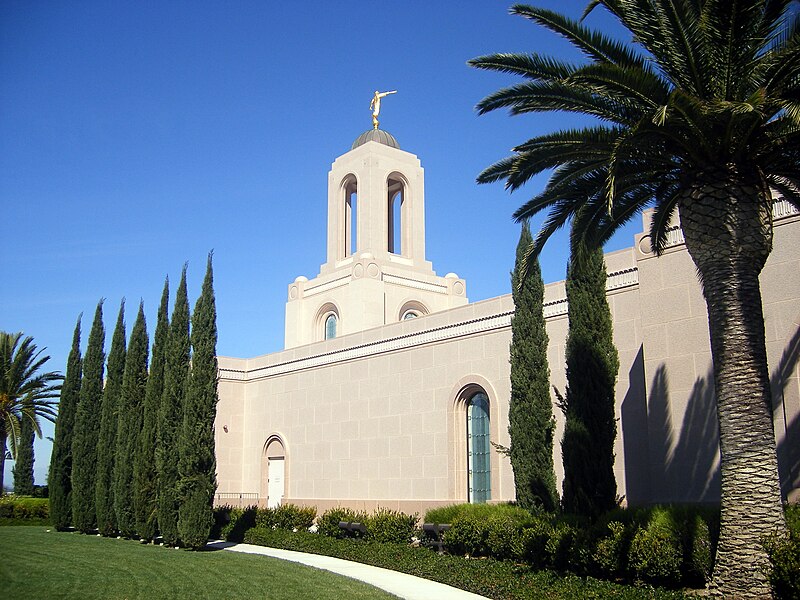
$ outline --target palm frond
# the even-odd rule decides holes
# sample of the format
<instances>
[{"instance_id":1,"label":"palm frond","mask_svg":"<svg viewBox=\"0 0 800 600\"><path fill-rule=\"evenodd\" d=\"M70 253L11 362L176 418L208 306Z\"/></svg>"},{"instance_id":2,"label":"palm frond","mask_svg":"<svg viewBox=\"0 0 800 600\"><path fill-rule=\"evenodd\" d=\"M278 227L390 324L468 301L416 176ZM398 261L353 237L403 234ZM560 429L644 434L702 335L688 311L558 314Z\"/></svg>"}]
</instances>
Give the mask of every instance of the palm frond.
<instances>
[{"instance_id":1,"label":"palm frond","mask_svg":"<svg viewBox=\"0 0 800 600\"><path fill-rule=\"evenodd\" d=\"M591 30L577 22L553 11L531 7L527 5L518 4L511 7L509 12L531 20L566 38L589 58L596 61L604 61L619 65L636 66L645 70L650 68L641 56L632 51L629 47L598 32Z\"/></svg>"},{"instance_id":2,"label":"palm frond","mask_svg":"<svg viewBox=\"0 0 800 600\"><path fill-rule=\"evenodd\" d=\"M668 101L670 90L658 76L649 72L627 68L605 63L594 63L577 70L570 76L568 81L576 83L591 90L597 94L614 98L630 107L639 105L643 114L659 105L664 104Z\"/></svg>"},{"instance_id":3,"label":"palm frond","mask_svg":"<svg viewBox=\"0 0 800 600\"><path fill-rule=\"evenodd\" d=\"M651 247L656 255L660 256L667 247L668 237L671 230L670 226L677 206L677 198L673 196L669 201L664 201L657 204L653 213L650 228Z\"/></svg>"},{"instance_id":4,"label":"palm frond","mask_svg":"<svg viewBox=\"0 0 800 600\"><path fill-rule=\"evenodd\" d=\"M708 0L703 8L703 20L708 41L710 62L714 67L709 74L714 87L712 92L716 98L733 99L746 92L752 84L753 68L765 44L765 24L764 0Z\"/></svg>"},{"instance_id":5,"label":"palm frond","mask_svg":"<svg viewBox=\"0 0 800 600\"><path fill-rule=\"evenodd\" d=\"M513 74L520 75L529 79L540 80L556 80L566 78L573 74L578 67L574 65L548 57L535 54L498 53L482 56L469 60L468 64L476 68Z\"/></svg>"},{"instance_id":6,"label":"palm frond","mask_svg":"<svg viewBox=\"0 0 800 600\"><path fill-rule=\"evenodd\" d=\"M591 115L605 121L623 125L632 125L639 117L639 112L636 107L626 104L618 99L598 94L591 89L569 81L558 82L528 82L501 89L483 99L476 107L480 115L499 108L508 108L511 115L516 115L537 112L546 112L557 111Z\"/></svg>"},{"instance_id":7,"label":"palm frond","mask_svg":"<svg viewBox=\"0 0 800 600\"><path fill-rule=\"evenodd\" d=\"M796 179L787 177L773 176L768 178L768 182L771 188L775 190L783 199L790 203L800 211L800 178Z\"/></svg>"},{"instance_id":8,"label":"palm frond","mask_svg":"<svg viewBox=\"0 0 800 600\"><path fill-rule=\"evenodd\" d=\"M495 163L480 173L477 178L477 183L489 183L497 181L506 177L509 173L518 157L516 156L509 156Z\"/></svg>"},{"instance_id":9,"label":"palm frond","mask_svg":"<svg viewBox=\"0 0 800 600\"><path fill-rule=\"evenodd\" d=\"M634 34L636 41L644 47L654 58L657 65L666 78L676 85L697 96L705 96L707 91L707 72L708 68L703 34L699 25L700 15L697 4L686 0L621 0L618 4L619 18L622 24Z\"/></svg>"},{"instance_id":10,"label":"palm frond","mask_svg":"<svg viewBox=\"0 0 800 600\"><path fill-rule=\"evenodd\" d=\"M792 18L787 18L783 27L775 32L769 42L764 46L757 62L753 67L752 74L753 85L766 88L770 97L782 97L800 85L798 58L800 54L800 12Z\"/></svg>"}]
</instances>

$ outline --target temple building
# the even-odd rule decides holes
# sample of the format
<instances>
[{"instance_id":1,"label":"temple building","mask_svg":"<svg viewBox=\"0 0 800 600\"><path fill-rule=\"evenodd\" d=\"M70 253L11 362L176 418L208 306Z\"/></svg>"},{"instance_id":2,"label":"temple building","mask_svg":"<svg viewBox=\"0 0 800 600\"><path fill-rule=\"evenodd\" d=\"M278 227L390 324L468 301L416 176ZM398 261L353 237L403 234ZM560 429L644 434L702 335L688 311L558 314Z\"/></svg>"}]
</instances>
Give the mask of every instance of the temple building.
<instances>
[{"instance_id":1,"label":"temple building","mask_svg":"<svg viewBox=\"0 0 800 600\"><path fill-rule=\"evenodd\" d=\"M218 503L276 505L285 502L317 506L318 512L338 505L370 510L379 506L413 512L458 502L513 501L514 483L509 459L492 448L492 442L508 447L509 349L514 306L510 294L469 304L466 282L453 272L439 277L426 257L424 173L417 156L401 148L393 135L374 127L357 138L349 150L333 162L328 179L327 257L315 279L297 278L287 289L285 350L253 358L219 357L219 397L216 426ZM606 254L607 289L620 365L616 388L618 426L615 471L619 495L630 505L670 502L713 502L719 498L719 451L706 309L694 266L684 246L680 227L675 223L668 250L659 258L653 254L647 232L638 234L627 249ZM774 249L761 275L763 301L782 489L787 496L800 485L800 213L780 199L774 205ZM564 352L568 322L564 281L546 285L544 310L549 338L548 355L552 385L565 389ZM563 416L554 408L557 424L553 462L561 479L560 441L563 431ZM650 231L646 212L642 232Z\"/></svg>"}]
</instances>

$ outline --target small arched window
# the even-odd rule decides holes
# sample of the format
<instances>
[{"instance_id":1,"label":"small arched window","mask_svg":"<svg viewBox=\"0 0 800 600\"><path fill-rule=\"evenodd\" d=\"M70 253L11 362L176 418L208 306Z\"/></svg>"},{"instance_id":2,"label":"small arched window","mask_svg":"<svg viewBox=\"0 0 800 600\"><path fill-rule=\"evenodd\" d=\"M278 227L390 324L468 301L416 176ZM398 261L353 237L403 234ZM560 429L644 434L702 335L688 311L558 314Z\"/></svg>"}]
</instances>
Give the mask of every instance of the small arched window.
<instances>
[{"instance_id":1,"label":"small arched window","mask_svg":"<svg viewBox=\"0 0 800 600\"><path fill-rule=\"evenodd\" d=\"M484 503L491 499L491 482L489 423L489 403L487 395L481 391L472 395L467 402L467 438L468 460L468 495L470 503Z\"/></svg>"},{"instance_id":2,"label":"small arched window","mask_svg":"<svg viewBox=\"0 0 800 600\"><path fill-rule=\"evenodd\" d=\"M324 325L324 339L326 340L335 338L337 333L337 319L336 315L331 313L325 318Z\"/></svg>"},{"instance_id":3,"label":"small arched window","mask_svg":"<svg viewBox=\"0 0 800 600\"><path fill-rule=\"evenodd\" d=\"M420 302L415 300L411 300L402 304L397 314L399 321L404 321L427 315L429 312L427 308Z\"/></svg>"}]
</instances>

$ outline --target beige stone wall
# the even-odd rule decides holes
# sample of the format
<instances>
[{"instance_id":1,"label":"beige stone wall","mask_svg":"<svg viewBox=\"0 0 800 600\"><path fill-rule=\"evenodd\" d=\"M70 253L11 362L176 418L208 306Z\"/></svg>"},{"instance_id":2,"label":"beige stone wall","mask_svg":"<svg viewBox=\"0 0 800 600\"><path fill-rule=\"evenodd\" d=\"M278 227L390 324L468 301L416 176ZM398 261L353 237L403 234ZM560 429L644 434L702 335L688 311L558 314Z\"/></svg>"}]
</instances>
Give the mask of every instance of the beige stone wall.
<instances>
[{"instance_id":1,"label":"beige stone wall","mask_svg":"<svg viewBox=\"0 0 800 600\"><path fill-rule=\"evenodd\" d=\"M265 468L264 447L268 437L280 436L286 450L286 501L324 506L341 503L360 507L378 505L405 509L466 501L466 414L460 393L471 385L481 386L490 399L491 440L508 446L506 420L509 392L508 346L511 300L508 296L250 360L220 358L221 380L217 425L219 492L267 495L261 476ZM513 481L507 458L493 452L492 457L492 500L513 500ZM247 376L246 384L233 378Z\"/></svg>"}]
</instances>

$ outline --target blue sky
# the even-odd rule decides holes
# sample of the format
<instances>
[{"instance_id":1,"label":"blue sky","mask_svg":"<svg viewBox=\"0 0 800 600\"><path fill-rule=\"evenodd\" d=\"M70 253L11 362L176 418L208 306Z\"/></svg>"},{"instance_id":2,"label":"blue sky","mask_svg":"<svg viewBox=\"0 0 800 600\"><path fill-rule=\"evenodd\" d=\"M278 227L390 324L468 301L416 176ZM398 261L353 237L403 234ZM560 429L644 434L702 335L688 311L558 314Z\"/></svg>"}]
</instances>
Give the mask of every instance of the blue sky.
<instances>
[{"instance_id":1,"label":"blue sky","mask_svg":"<svg viewBox=\"0 0 800 600\"><path fill-rule=\"evenodd\" d=\"M369 104L374 89L399 91L382 103L381 126L421 159L426 175L427 256L440 276L451 271L466 279L470 301L507 294L519 227L510 217L513 210L545 184L540 178L512 196L501 185L477 186L476 174L531 136L578 122L568 115L532 115L510 118L504 112L478 117L473 106L485 95L516 79L468 68L467 59L495 51L540 52L576 57L564 41L519 17L506 14L510 2L472 0L453 3L410 0L377 2L159 2L6 0L0 4L0 204L5 232L0 261L4 284L0 299L0 329L32 335L51 357L50 370L64 370L76 319L83 312L84 348L96 302L104 297L108 347L120 300L126 298L128 333L140 298L144 303L151 335L165 275L176 287L182 265L188 261L191 303L198 295L207 253L213 248L220 354L246 358L282 349L286 286L299 275L314 277L325 258L327 173L331 164L371 123ZM553 237L541 260L546 282L564 278L566 237ZM37 441L36 483L45 483L51 444ZM539 1L578 18L586 0ZM637 219L608 245L608 250L629 246L640 225ZM605 27L609 22L598 13L588 23Z\"/></svg>"}]
</instances>

